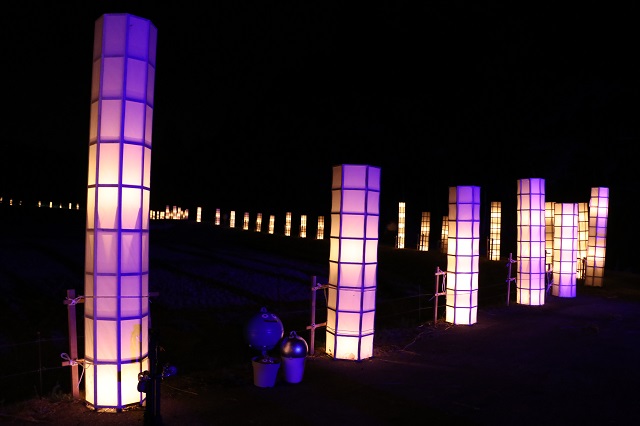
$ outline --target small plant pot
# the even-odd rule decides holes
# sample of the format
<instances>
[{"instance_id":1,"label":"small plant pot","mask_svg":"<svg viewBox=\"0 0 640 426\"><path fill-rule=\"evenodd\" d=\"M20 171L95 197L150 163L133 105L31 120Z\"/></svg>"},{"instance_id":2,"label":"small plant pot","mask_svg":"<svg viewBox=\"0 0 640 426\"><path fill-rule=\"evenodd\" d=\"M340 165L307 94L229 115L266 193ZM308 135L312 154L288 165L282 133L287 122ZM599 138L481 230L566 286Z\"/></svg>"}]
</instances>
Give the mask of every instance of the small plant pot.
<instances>
[{"instance_id":1,"label":"small plant pot","mask_svg":"<svg viewBox=\"0 0 640 426\"><path fill-rule=\"evenodd\" d=\"M271 358L267 361L261 355L256 357L252 358L253 371L254 375L254 385L260 387L271 387L275 386L279 369L281 364L279 359Z\"/></svg>"},{"instance_id":2,"label":"small plant pot","mask_svg":"<svg viewBox=\"0 0 640 426\"><path fill-rule=\"evenodd\" d=\"M301 358L289 357L283 357L282 359L285 382L295 384L301 382L304 374L305 363L306 361L306 357Z\"/></svg>"}]
</instances>

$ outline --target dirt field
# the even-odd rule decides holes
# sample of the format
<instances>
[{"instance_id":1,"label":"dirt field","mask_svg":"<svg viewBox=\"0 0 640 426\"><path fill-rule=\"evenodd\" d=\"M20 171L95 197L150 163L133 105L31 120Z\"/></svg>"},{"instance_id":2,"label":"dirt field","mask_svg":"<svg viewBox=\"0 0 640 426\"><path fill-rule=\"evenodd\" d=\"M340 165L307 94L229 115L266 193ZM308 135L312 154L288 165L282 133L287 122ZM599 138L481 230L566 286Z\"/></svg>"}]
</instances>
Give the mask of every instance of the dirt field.
<instances>
[{"instance_id":1,"label":"dirt field","mask_svg":"<svg viewBox=\"0 0 640 426\"><path fill-rule=\"evenodd\" d=\"M441 320L433 324L433 310L426 310L420 319L398 300L417 285L414 278L434 269L442 257L385 249L380 252L380 311L378 316L373 358L358 362L335 360L324 354L324 330L316 331L315 353L307 357L302 382L293 384L286 381L281 367L274 387L255 387L251 359L256 354L242 338L242 321L268 296L259 296L245 309L222 310L208 293L197 293L186 306L173 307L159 300L152 308L162 350L160 357L178 367L178 374L164 379L160 385L160 400L155 412L137 406L119 413L95 412L65 392L0 406L0 424L105 425L161 424L168 425L338 425L459 424L476 425L627 424L637 418L640 376L640 280L637 275L607 272L603 289L578 285L575 299L549 296L544 306L522 306L505 300L504 264L481 266L481 272L493 270L496 277L480 281L482 295L476 325L456 327ZM204 279L203 263L225 263L201 258L203 247L188 230L166 230L155 234L157 249L152 260L155 270L174 273L157 278L159 286L177 276L186 276L180 286L188 282L213 284L213 278ZM309 323L308 299L287 301L283 298L269 301L282 317L286 332L293 329L310 344L310 336L304 325ZM296 249L295 256L307 273L325 264L324 246L307 251ZM184 255L171 263L159 253L175 253L177 246ZM254 254L266 249L254 241L244 249ZM271 248L263 259L279 257L279 251ZM249 243L238 238L238 245L225 251L230 253ZM279 278L283 288L295 278ZM178 235L197 241L187 245ZM395 309L406 314L397 317L390 314ZM259 276L257 263L252 265L254 275ZM431 277L422 286L431 290ZM491 289L489 281L497 281L500 285ZM209 297L209 304L196 305Z\"/></svg>"}]
</instances>

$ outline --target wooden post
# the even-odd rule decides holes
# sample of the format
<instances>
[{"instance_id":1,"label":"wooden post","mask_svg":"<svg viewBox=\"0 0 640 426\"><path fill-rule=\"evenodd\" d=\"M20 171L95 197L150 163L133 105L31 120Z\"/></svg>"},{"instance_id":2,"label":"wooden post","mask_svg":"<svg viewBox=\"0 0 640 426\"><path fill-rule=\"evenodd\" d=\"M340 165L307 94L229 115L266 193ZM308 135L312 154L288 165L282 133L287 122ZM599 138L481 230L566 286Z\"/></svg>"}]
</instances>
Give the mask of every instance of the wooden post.
<instances>
[{"instance_id":1,"label":"wooden post","mask_svg":"<svg viewBox=\"0 0 640 426\"><path fill-rule=\"evenodd\" d=\"M506 305L509 306L510 302L510 294L511 282L516 280L516 277L512 278L511 276L512 270L512 264L517 262L512 258L512 253L510 253L509 256L509 260L507 264L508 270L507 285L508 283L507 296Z\"/></svg>"},{"instance_id":2,"label":"wooden post","mask_svg":"<svg viewBox=\"0 0 640 426\"><path fill-rule=\"evenodd\" d=\"M78 355L77 346L76 306L76 297L74 289L67 289L67 298L64 303L67 304L68 314L69 347L69 361L63 363L63 365L69 365L71 368L71 385L73 398L79 399L79 379L77 359Z\"/></svg>"},{"instance_id":3,"label":"wooden post","mask_svg":"<svg viewBox=\"0 0 640 426\"><path fill-rule=\"evenodd\" d=\"M309 354L314 356L315 350L315 328L326 325L326 321L320 324L315 324L316 302L316 291L328 287L325 285L321 285L317 283L316 276L312 276L312 284L311 288L312 292L311 299L311 324L305 328L310 330L310 335Z\"/></svg>"},{"instance_id":4,"label":"wooden post","mask_svg":"<svg viewBox=\"0 0 640 426\"><path fill-rule=\"evenodd\" d=\"M434 327L437 323L438 309L438 297L442 295L442 296L446 295L446 289L444 288L446 275L446 272L443 271L437 266L435 276L436 276L435 295L434 319ZM440 280L439 276L443 276L442 281Z\"/></svg>"}]
</instances>

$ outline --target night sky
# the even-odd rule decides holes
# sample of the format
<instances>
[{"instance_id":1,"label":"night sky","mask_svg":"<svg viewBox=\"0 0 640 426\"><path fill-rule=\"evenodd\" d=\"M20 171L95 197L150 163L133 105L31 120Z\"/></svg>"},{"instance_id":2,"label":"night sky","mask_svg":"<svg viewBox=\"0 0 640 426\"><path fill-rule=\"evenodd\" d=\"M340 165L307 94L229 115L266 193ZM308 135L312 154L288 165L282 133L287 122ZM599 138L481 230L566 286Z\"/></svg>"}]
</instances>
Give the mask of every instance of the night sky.
<instances>
[{"instance_id":1,"label":"night sky","mask_svg":"<svg viewBox=\"0 0 640 426\"><path fill-rule=\"evenodd\" d=\"M158 29L151 192L152 210L174 205L194 210L201 205L210 216L214 210L319 213L330 210L331 166L346 163L375 165L382 168L381 208L395 215L399 201L407 202L407 216L419 217L421 211L446 212L448 186L480 185L484 201L514 202L517 178L544 177L547 201L588 202L591 187L610 187L612 208L628 213L617 222L632 218L628 207L638 196L639 173L637 168L639 72L637 53L639 7L635 4L613 5L603 2L545 6L538 2L450 1L349 5L345 2L208 2L206 7L196 2L86 1L68 2L16 2L0 16L3 50L4 99L0 184L0 196L34 203L38 200L86 205L86 189L92 46L95 20L105 13L130 13L150 20Z\"/></svg>"}]
</instances>

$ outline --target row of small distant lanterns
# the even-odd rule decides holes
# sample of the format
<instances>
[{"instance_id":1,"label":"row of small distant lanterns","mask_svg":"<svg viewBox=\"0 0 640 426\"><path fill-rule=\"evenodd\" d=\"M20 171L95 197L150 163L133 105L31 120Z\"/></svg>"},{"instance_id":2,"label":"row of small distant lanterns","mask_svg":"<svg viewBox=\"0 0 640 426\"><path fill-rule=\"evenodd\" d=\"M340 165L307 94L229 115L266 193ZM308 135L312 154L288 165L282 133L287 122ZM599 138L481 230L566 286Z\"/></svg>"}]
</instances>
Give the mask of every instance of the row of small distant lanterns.
<instances>
[{"instance_id":1,"label":"row of small distant lanterns","mask_svg":"<svg viewBox=\"0 0 640 426\"><path fill-rule=\"evenodd\" d=\"M173 219L171 220L187 220L189 216L189 209L182 210L179 206L173 206L172 210L167 204L165 211L150 211L150 218L153 220ZM300 220L299 238L307 238L307 215L302 214ZM292 212L286 212L285 221L284 236L291 236ZM318 216L318 221L316 239L324 239L324 216ZM256 213L255 232L262 232L262 213ZM275 215L270 215L268 225L268 234L274 234L275 226ZM236 212L231 209L229 217L229 228L236 228ZM250 214L245 212L243 218L242 230L249 230ZM214 225L221 225L221 211L218 207L215 214ZM202 207L197 208L196 222L202 222Z\"/></svg>"},{"instance_id":2,"label":"row of small distant lanterns","mask_svg":"<svg viewBox=\"0 0 640 426\"><path fill-rule=\"evenodd\" d=\"M48 207L51 208L57 208L62 209L64 208L62 203L54 203L50 200ZM14 201L11 197L8 201L8 205L11 206L17 205L22 207L23 203L21 199L14 203ZM68 205L68 209L70 210L74 209L73 203L69 202ZM43 207L42 201L37 201L37 207L39 208ZM79 210L80 206L79 203L75 203L75 210ZM0 204L4 204L4 198L0 196Z\"/></svg>"}]
</instances>

